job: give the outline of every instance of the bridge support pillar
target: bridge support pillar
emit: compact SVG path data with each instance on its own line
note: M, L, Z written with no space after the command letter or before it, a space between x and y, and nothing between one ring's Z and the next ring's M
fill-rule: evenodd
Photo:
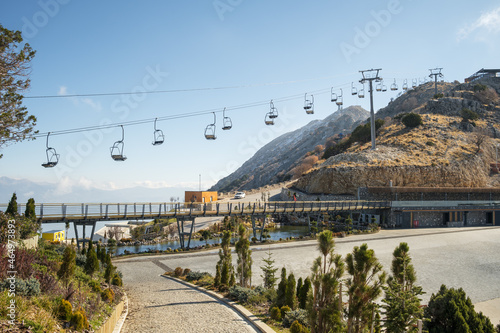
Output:
M182 250L186 248L185 243L185 236L188 236L188 240L187 247L189 249L193 231L194 230L195 218L192 219L191 223L191 227L189 232L185 232L184 225L185 219L179 218L177 218L178 233L179 237L179 242Z
M86 221L75 221L73 222L75 233L77 245L78 250L80 250L80 242L82 242L85 247L85 243L89 241L92 242L94 233L95 232L96 220L88 220ZM88 226L89 225L93 226L92 227L92 232L91 230L90 240L87 240L85 230L86 232L86 226ZM81 240L79 237L78 230L77 226L82 226L83 228L83 237Z

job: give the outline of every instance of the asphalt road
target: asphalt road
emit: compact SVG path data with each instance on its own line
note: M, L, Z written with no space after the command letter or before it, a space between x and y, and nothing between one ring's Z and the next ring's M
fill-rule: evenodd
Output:
M336 240L335 252L343 256L352 251L353 247L365 243L374 250L385 270L389 272L394 248L401 242L407 242L410 247L410 253L416 270L418 282L426 293L423 297L424 302L428 301L432 293L437 292L441 284L445 284L449 287L463 288L474 304L500 298L500 227L470 228L454 228L383 230L377 234L353 236ZM275 261L275 267L286 267L288 273L293 272L296 278L309 276L313 259L319 255L315 240L276 244L252 246L253 267L252 285L262 284L261 274L262 258L267 257L267 251L270 250ZM179 267L208 272L215 275L215 266L218 259L218 249L212 251L188 254L166 255L133 258L116 261L119 268L124 271L126 285L141 284L145 274L158 274L157 270L153 272L141 270L140 274L126 276L132 271L127 267L142 262L154 260L167 268L173 269ZM236 254L233 252L233 262L236 263ZM494 320L500 320L500 313Z

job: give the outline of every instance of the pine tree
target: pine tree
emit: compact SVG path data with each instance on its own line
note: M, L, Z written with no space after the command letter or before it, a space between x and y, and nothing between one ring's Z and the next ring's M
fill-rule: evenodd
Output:
M280 308L285 305L285 298L287 285L288 283L286 269L284 266L281 271L281 279L278 285L276 303L276 307Z
M300 277L297 282L296 293L297 299L299 298L300 294L300 289L302 288L303 282L302 277Z
M285 293L285 305L289 306L292 310L296 309L298 304L296 296L296 283L295 278L293 273L291 273L288 277L287 281L287 285Z
M57 274L59 279L63 281L67 288L69 281L74 274L74 273L76 265L75 257L76 259L76 254L72 247L68 246L67 246L64 251L63 256L63 260L59 270L58 270Z
M251 268L253 262L251 257L250 242L248 239L248 234L246 229L243 224L239 224L238 232L240 239L235 243L235 248L238 257L237 262L237 273L239 280L240 286L249 288L251 285L251 277L252 273Z
M260 276L263 278L264 287L267 289L273 289L275 286L277 279L275 276L275 272L279 269L274 267L275 260L273 259L272 258L272 254L269 249L268 252L268 256L267 258L263 258L262 260L265 264L266 265L260 267L264 274Z
M110 284L113 277L114 276L115 268L111 263L110 263L106 265L105 273L104 274L104 278L107 284Z
M92 277L95 271L99 270L99 265L98 261L97 256L93 248L91 247L87 252L85 267L85 272Z
M299 291L298 289L298 294L299 308L304 309L306 309L306 304L309 291L311 288L311 282L308 276L304 281L302 286L301 287Z
M340 299L340 283L344 270L344 264L340 255L334 254L334 246L333 233L329 230L325 230L318 235L318 248L321 254L313 263L311 279L312 294L307 303L307 309L309 313L309 318L312 333L335 332L342 331L343 327L342 320L342 311ZM308 291L302 290L302 298L306 297ZM303 286L304 290L309 283L307 278Z
M229 244L230 246L230 241L231 235L230 231L223 231L223 237L221 243L221 248L219 251L219 260L217 264L219 268L220 272L220 283L219 287L226 287L224 288L231 287L234 283L234 270L232 264L232 258L230 249Z
M349 307L348 312L348 332L359 333L371 324L376 305L374 301L381 293L383 285L386 279L386 273L382 270L382 266L377 259L373 250L369 249L366 243L358 247L354 247L353 252L346 255L346 261L347 271L351 276L347 281L347 291L349 298L348 303Z
M18 212L17 197L16 193L13 193L13 194L10 201L9 200L8 206L5 212L6 215L14 216L19 213ZM0 27L1 29L1 24Z
M214 287L218 289L221 283L221 277L220 266L218 265L216 265L216 273L214 279Z
M385 325L388 332L416 332L416 326L418 319L421 319L423 315L423 310L420 306L420 301L419 296L423 294L422 288L415 285L416 279L416 275L409 254L409 247L407 243L402 242L393 252L392 269L392 275L388 280L388 285L384 288L385 292L385 296L383 300L386 318Z
M25 212L24 214L26 218L31 219L36 219L35 206L35 201L33 198L29 198L27 203L26 206Z

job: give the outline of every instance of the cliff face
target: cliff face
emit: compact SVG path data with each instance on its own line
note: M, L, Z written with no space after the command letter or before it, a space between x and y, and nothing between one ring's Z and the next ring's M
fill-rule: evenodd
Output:
M295 131L284 134L269 143L263 147L251 158L232 174L222 179L209 190L218 191L247 190L267 185L281 182L290 178L290 172L301 160L307 153L311 151L318 145L324 145L327 138L346 131L349 132L361 121L366 120L369 116L369 112L358 106L352 106L336 112L322 120L315 120L303 127Z

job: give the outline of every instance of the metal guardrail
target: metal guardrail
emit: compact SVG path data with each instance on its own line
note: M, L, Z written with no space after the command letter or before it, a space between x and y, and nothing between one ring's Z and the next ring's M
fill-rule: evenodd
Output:
M246 202L228 203L224 202L202 203L84 203L41 203L35 205L35 211L38 221L47 223L53 222L124 220L184 217L219 216L244 215L260 215L286 213L348 211L356 211L370 209L386 209L391 207L391 203L387 201L293 201L289 202L277 201L275 202ZM18 210L20 214L24 213L26 204L18 204ZM6 211L7 204L0 204L0 211Z

